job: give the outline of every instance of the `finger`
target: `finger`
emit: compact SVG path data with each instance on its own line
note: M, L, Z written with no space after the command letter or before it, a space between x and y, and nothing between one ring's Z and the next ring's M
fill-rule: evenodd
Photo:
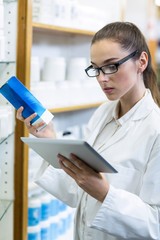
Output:
M74 165L75 165L81 170L85 168L86 169L90 169L92 168L81 159L74 154L72 153L70 154L72 161L73 159Z
M74 154L72 153L71 152L70 157L71 159L75 166L76 165L79 169L83 170L81 169L84 168L84 164L85 165L83 161L78 157Z
M45 125L46 127L46 123L44 122L40 122L36 124L31 125L36 129L37 129L37 133L38 132L40 128L42 130Z
M22 105L17 111L16 114L16 118L20 120L24 120L23 115L22 117L22 112L24 108L23 107Z
M26 126L28 129L31 128L32 128L32 126L31 122L25 119L24 122Z
M71 165L74 166L74 164L70 164L70 161L66 158L63 156L59 154L58 154L57 158L58 157L61 168L69 175L73 178L76 179L76 177L75 168L74 171L72 166L71 168Z
M37 113L34 113L32 114L24 120L25 123L28 127L31 126L31 122L37 115Z
M62 155L61 154L57 155L60 156L60 159L66 167L71 169L72 171L73 172L77 174L81 171L84 171L84 169L88 171L93 171L88 165L83 162L83 160L82 160L72 153L70 155L70 159L68 159Z
M78 172L75 170L79 168L72 162L71 161L71 160L67 158L60 154L57 155L59 156L57 156L60 161L60 164L61 162L64 166L64 167L69 169L73 172Z

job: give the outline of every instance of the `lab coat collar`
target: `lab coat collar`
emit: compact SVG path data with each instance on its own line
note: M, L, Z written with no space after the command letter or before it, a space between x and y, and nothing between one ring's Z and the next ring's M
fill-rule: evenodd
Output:
M142 100L143 102L137 109L134 115L133 116L132 120L134 121L142 119L146 117L153 109L157 109L158 112L159 110L158 104L157 106L154 101L151 93L149 89L145 90L147 91L147 93Z
M103 152L103 150L107 148L111 145L118 141L125 136L134 123L134 121L136 121L145 118L155 107L156 109L156 105L152 97L151 93L149 89L147 89L147 93L141 101L141 103L132 116L129 121L128 121L124 124L121 127L113 137L108 141L104 145L99 152ZM112 103L108 106L107 104L107 109L105 108L100 119L97 124L88 141L90 145L94 146L94 142L95 142L98 135L103 129L105 125L112 121L113 117L113 113L116 108L117 102L117 101L113 102L110 102ZM158 111L158 107L157 105L157 109ZM139 104L139 103L140 102L136 103Z

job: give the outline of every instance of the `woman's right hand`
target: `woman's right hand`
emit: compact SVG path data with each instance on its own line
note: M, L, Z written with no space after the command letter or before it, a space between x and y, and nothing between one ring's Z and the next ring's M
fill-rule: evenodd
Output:
M27 128L29 132L30 133L35 136L40 138L41 137L46 138L44 137L49 138L56 138L56 134L54 130L53 123L52 121L46 126L45 127L38 131L37 129L41 127L46 124L44 122L40 123L37 124L33 126L31 123L31 120L35 118L37 114L35 113L34 113L27 118L25 119L23 118L22 113L24 108L22 106L17 110L16 117L16 118L25 123L25 125Z

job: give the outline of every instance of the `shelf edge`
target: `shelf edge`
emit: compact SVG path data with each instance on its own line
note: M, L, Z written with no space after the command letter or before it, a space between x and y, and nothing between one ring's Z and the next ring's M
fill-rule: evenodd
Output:
M63 107L55 108L50 108L49 110L53 113L60 113L74 111L84 110L86 109L99 107L100 105L104 103L105 102L98 102L96 103L92 103L80 105L67 106Z
M34 22L32 24L33 30L41 30L50 31L62 33L76 34L80 35L91 36L92 36L96 33L93 31L73 28L59 26L47 24Z

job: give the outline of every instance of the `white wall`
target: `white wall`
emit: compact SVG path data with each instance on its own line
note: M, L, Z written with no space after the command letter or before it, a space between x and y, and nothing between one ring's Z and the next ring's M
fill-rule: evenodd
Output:
M138 1L136 4L136 1L129 0L127 1L126 2L126 13L125 20L128 21L134 22L136 24L140 26L142 30L146 31L148 9L147 5L148 1L144 0Z
M156 12L155 7L154 0L103 0L99 1L87 0L79 0L79 2L86 5L87 6L94 6L98 9L102 9L106 11L106 23L109 21L113 21L122 20L122 9L124 10L123 17L124 17L123 21L129 21L135 23L142 31L146 36L148 38L156 38L157 33L156 18ZM153 26L151 30L151 25Z

